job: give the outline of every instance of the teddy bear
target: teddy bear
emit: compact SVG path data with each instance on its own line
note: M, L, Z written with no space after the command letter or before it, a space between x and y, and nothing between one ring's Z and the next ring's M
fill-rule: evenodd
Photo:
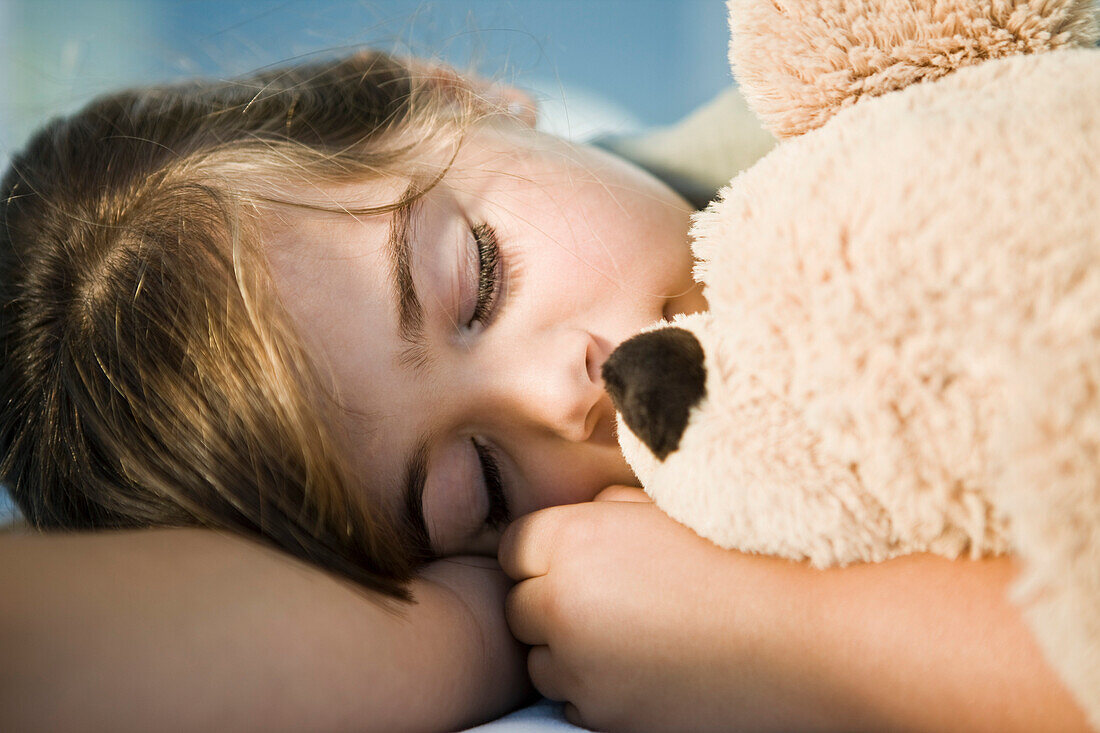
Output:
M737 177L695 219L690 237L710 310L659 323L621 344L603 365L604 382L618 411L619 444L644 488L663 511L722 547L831 566L927 551L949 557L1014 554L1024 568L1011 591L1048 658L1100 730L1100 66L1095 6L1084 0L729 0L732 70L750 106L781 143Z

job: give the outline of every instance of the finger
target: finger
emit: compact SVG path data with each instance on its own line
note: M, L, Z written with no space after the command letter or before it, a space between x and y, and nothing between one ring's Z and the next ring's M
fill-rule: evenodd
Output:
M591 730L586 725L580 714L579 709L572 703L566 702L563 708L563 713L567 722L579 728L583 728L587 730Z
M542 578L534 578L519 583L510 590L505 599L505 613L508 626L512 634L518 641L531 646L543 645L549 642L546 626L546 615L542 608L543 590Z
M598 501L641 502L652 502L651 498L641 488L618 485L614 485L604 489L595 496L593 500Z
M529 678L540 694L549 699L557 701L564 701L568 697L563 687L560 670L556 668L554 658L549 646L533 646L528 653L527 666Z
M523 515L508 526L501 538L498 550L498 560L505 573L516 582L530 578L545 575L549 569L554 529L556 525L554 508Z

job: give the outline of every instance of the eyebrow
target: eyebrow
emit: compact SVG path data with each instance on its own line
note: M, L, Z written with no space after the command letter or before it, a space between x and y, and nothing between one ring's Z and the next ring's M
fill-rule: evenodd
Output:
M419 370L427 365L427 347L423 324L423 308L416 291L411 264L412 254L411 229L421 199L415 197L415 182L403 192L400 200L413 200L394 211L389 230L387 248L393 276L398 315L398 329L405 346L399 357L401 364ZM428 439L423 437L409 454L405 462L403 482L403 520L412 534L412 551L425 560L435 557L423 512L423 496L427 479Z
M401 364L419 369L425 367L427 360L427 346L424 333L422 304L417 294L411 266L412 252L411 234L412 222L419 203L418 199L395 210L391 221L387 246L394 283L398 315L398 329L405 346L400 355ZM414 183L402 194L401 201L415 195Z
M403 495L404 515L403 520L412 533L412 550L421 558L426 560L434 557L429 534L423 512L423 498L427 474L427 441L422 439L410 454L406 462L404 473L404 488Z

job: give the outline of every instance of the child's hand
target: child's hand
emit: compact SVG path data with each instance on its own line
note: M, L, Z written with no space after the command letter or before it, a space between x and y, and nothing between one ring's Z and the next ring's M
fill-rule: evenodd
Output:
M783 703L775 696L777 676L791 674L779 665L798 665L797 655L789 654L791 614L778 603L792 574L805 569L792 563L725 551L704 540L657 509L640 490L615 487L604 492L592 503L558 506L524 516L511 525L502 540L499 557L503 569L519 583L508 596L506 612L513 635L531 646L527 667L534 685L548 698L568 701L566 717L576 724L606 730L682 730L727 729L738 721L758 728L781 723Z
M665 516L639 492L617 489L592 503L558 506L521 517L505 532L500 549L501 566L518 583L507 596L506 617L515 637L531 646L527 666L533 684L547 697L567 701L566 718L580 725L605 730L657 731L754 730L1089 730L1084 715L1047 663L1006 591L1017 569L1010 557L958 562L930 555L915 555L882 562L821 571L784 560L721 550Z

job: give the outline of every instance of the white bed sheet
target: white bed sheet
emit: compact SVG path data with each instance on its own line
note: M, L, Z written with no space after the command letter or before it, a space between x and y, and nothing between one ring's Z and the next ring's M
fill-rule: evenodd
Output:
M573 725L566 721L563 714L563 704L543 699L536 703L491 722L469 729L466 733L474 731L478 733L576 733L588 730Z

